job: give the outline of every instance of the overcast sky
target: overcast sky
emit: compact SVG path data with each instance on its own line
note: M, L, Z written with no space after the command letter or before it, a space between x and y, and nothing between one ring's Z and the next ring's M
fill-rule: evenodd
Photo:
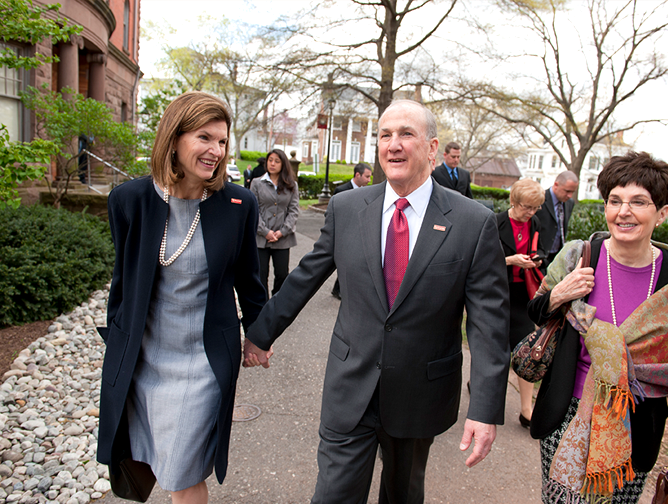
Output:
M289 15L314 4L311 0L190 0L186 2L182 0L141 0L141 21L143 28L151 21L161 26L168 24L175 28L177 32L167 41L171 45L186 45L198 36L198 17L203 14L211 16L215 19L225 17L231 20L256 25L269 25L280 15ZM653 110L657 117L668 119L668 84L665 80L661 83L649 84L633 97L633 101L620 110L619 119L624 122L637 116L638 111ZM646 125L625 134L625 140L635 142L636 150L645 150L662 159L668 160L668 125ZM143 37L140 42L139 63L145 77L156 77L161 75L156 63L161 57L161 42ZM466 40L470 33L464 22L446 21L434 41L439 49L430 51L435 58L439 58L439 50L446 50L447 40L456 40L468 45L475 42ZM463 4L456 7L453 16L470 16L475 13L463 11ZM476 9L476 15L484 16L488 9ZM472 0L467 5L485 4L488 0L480 2ZM507 43L518 42L514 32ZM507 33L512 33L512 28L496 27Z

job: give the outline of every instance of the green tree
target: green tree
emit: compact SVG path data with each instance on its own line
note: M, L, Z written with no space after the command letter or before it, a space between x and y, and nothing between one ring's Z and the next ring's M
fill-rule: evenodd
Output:
M2 15L0 26L0 40L4 42L14 41L26 44L36 44L48 38L55 42L68 40L71 35L82 32L82 27L69 25L66 19L57 16L59 4L40 6L34 6L31 0L0 0L0 11ZM53 142L40 139L29 142L11 142L6 125L0 124L0 208L7 206L18 207L20 203L17 187L23 182L40 178L44 175L49 158L58 150ZM0 65L12 69L33 69L43 64L58 61L56 56L45 56L37 52L34 56L20 56L9 47L2 47L0 51ZM54 19L44 18L43 14L56 15Z
M255 128L263 128L272 118L267 116L268 107L285 93L294 89L296 78L281 70L277 63L282 52L281 42L285 39L280 34L256 33L253 29L232 26L229 20L200 16L200 40L185 46L162 46L165 56L161 62L162 67L187 90L200 90L219 96L229 104L231 115L231 135L234 141L235 157L240 157L242 137ZM171 30L170 26L157 28L154 24L150 29L152 37L164 37L164 30Z
M70 180L77 172L79 167L79 154L77 141L80 135L84 134L93 140L93 145L88 148L110 163L132 174L142 170L142 166L137 164L136 158L139 153L139 140L131 124L114 122L112 110L105 104L90 98L86 98L67 87L59 92L51 91L46 84L42 90L32 87L22 96L24 105L35 112L38 137L55 145L57 155L55 156L59 177L53 183L49 183L49 189L55 196L54 206L59 207L63 197L67 194Z

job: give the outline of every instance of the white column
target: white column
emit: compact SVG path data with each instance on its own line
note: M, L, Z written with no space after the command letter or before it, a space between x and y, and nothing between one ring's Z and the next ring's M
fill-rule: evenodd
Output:
M367 133L366 136L364 154L364 161L371 164L372 167L375 160L375 150L372 145L372 135L373 121L372 119L368 119Z

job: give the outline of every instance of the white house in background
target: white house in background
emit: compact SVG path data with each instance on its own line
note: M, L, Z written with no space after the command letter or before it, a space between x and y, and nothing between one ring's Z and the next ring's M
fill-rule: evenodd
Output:
M580 173L580 182L578 192L578 199L600 199L600 194L597 188L597 178L602 168L612 156L625 154L631 146L624 143L622 133L611 142L595 144L586 157ZM548 144L541 148L527 148L524 164L520 167L523 177L531 178L540 183L542 187L546 189L552 186L557 175L567 168Z

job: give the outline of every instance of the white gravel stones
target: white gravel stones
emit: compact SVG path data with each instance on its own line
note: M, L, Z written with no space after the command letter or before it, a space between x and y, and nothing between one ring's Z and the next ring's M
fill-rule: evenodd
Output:
M88 504L92 500L101 498L110 488L108 468L96 462L100 382L105 345L94 327L106 325L107 290L94 292L91 298L68 314L59 316L49 328L46 335L38 338L20 353L0 381L0 502L38 504Z

